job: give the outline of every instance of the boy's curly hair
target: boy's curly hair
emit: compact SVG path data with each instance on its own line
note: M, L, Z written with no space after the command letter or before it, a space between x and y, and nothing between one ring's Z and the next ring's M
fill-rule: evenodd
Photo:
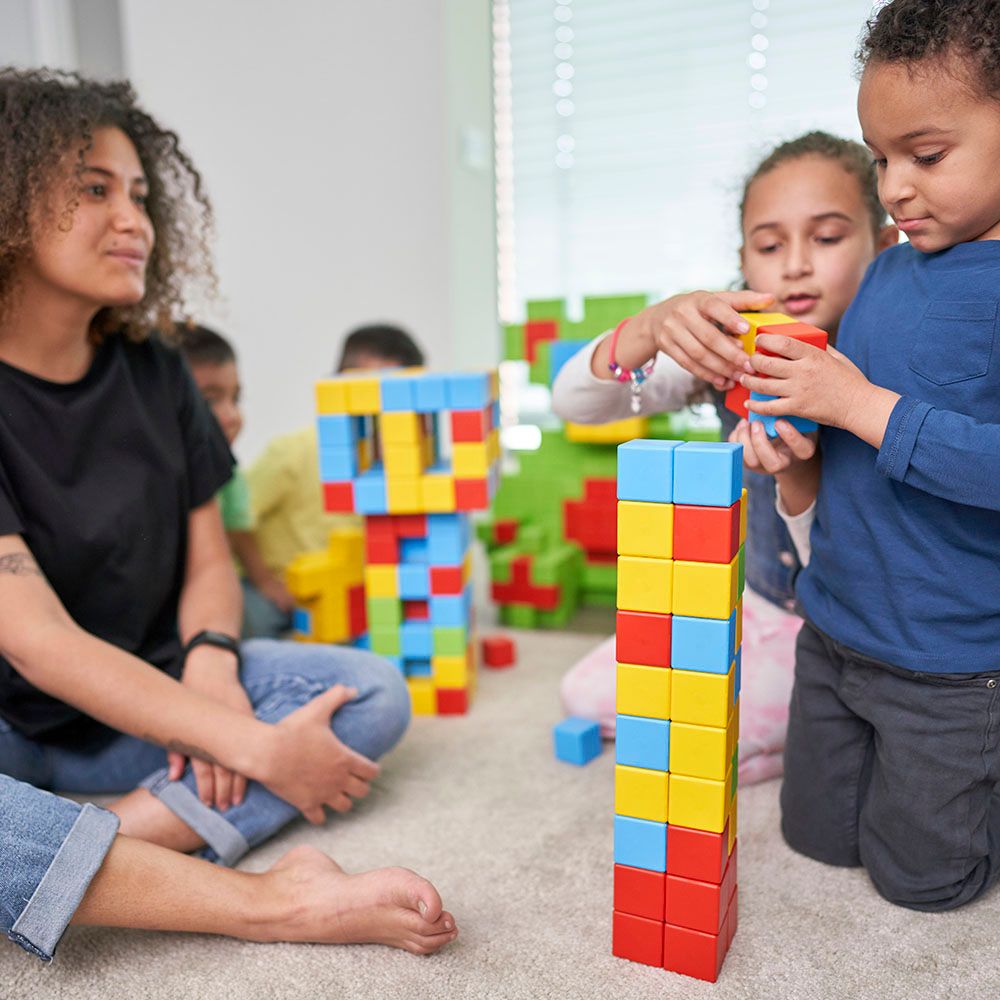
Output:
M871 153L859 143L818 130L807 133L778 145L762 160L745 181L739 209L740 220L743 220L748 193L754 181L782 164L810 156L819 157L836 163L857 180L873 231L877 235L887 221L886 212L879 199L877 187L877 175Z
M1000 100L1000 0L893 0L881 8L867 23L856 57L862 70L871 62L895 62L912 63L953 54L960 57L973 67L984 94Z
M137 105L135 93L128 82L96 82L72 73L49 70L21 70L0 68L0 314L10 306L17 268L31 251L33 220L64 175L67 154L75 159L75 172L81 172L96 131L104 127L119 127L134 144L149 185L146 208L157 236L147 264L145 296L135 306L102 308L90 328L95 342L110 332L121 331L134 340L143 340L155 328L169 332L175 319L187 313L186 304L193 285L201 284L210 295L217 289L209 248L213 213L201 177L180 145L176 134L164 128ZM71 228L78 198L72 193L55 223L64 230Z

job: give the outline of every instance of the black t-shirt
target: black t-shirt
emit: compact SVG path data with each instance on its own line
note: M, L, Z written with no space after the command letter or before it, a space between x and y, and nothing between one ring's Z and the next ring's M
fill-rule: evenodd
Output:
M189 511L209 500L231 476L233 460L219 426L202 399L179 353L155 338L136 344L117 334L102 342L85 377L71 384L52 383L0 362L0 535L20 534L69 614L85 630L177 677L181 672L176 610L184 575ZM70 733L84 743L104 729L78 710L39 691L0 656L0 715L23 735L57 741Z

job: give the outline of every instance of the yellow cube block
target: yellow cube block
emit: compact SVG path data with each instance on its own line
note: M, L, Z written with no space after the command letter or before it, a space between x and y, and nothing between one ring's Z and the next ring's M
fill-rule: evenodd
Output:
M620 556L617 565L617 608L625 610L671 614L672 602L673 568L675 564L671 560L629 556Z
M379 418L379 426L382 441L384 445L416 445L425 439L423 423L418 413L401 411L382 413Z
M424 509L431 513L446 513L455 511L455 496L454 477L447 474L434 473L426 475L421 478L420 485Z
M347 412L354 415L371 415L378 414L381 409L381 392L379 379L374 378L353 378L345 380L347 396Z
M412 714L417 715L436 715L436 699L434 683L429 678L407 678L407 685L410 694Z
M668 823L695 829L718 833L722 832L730 812L729 775L722 781L670 773Z
M497 400L499 396L499 374L498 369L492 369L488 372L489 378L489 390L491 402Z
M668 668L618 663L617 667L616 688L616 709L617 713L660 719L672 719L672 676L675 672Z
M421 489L422 477L414 476L403 476L386 478L387 505L389 514L418 513L423 512Z
M490 463L487 454L487 447L485 442L471 442L469 443L456 443L452 445L452 472L456 478L482 478L487 475Z
M740 507L739 545L743 546L746 540L748 512L748 490L744 487L741 494Z
M698 671L676 670L671 683L671 718L677 722L689 723L702 726L725 727L733 709L735 676L735 666L731 667L726 675Z
M731 800L730 813L728 819L728 838L727 853L731 854L738 834L738 797L734 795Z
M647 436L648 419L644 417L634 417L602 424L581 424L567 421L564 425L564 433L568 440L579 443L620 443Z
M671 773L723 781L731 770L736 741L736 722L722 727L710 727L672 721L670 726L669 761Z
M499 430L498 428L494 428L489 431L486 442L487 448L487 459L491 464L499 459L501 452Z
M622 555L639 556L663 559L672 559L674 504L627 501L617 501L617 527L618 553Z
M668 812L668 772L635 767L626 765L615 765L615 813L620 815L660 822L667 822Z
M707 618L728 619L736 606L738 581L737 556L729 563L708 563L680 560L674 561L673 578L673 613L677 615Z
M435 685L442 688L463 688L468 686L474 671L470 669L470 662L467 655L435 655L431 659L432 678Z
M365 593L367 597L398 597L398 574L396 565L367 565L364 570Z
M742 645L743 602L742 596L737 604L735 626L735 647L738 651Z
M318 382L315 387L317 411L323 415L336 415L348 412L347 395L344 379L329 379Z
M386 476L391 477L420 476L426 467L423 458L422 450L419 445L400 445L384 444L383 449L383 460Z

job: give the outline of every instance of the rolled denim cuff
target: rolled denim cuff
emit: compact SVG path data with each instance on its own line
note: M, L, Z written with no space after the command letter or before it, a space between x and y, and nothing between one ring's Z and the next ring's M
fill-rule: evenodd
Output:
M142 781L140 787L146 788L180 819L204 840L207 846L214 854L214 859L206 852L202 856L226 866L233 866L249 849L249 844L240 831L217 812L204 804L191 789L181 782L169 781L166 771L158 771Z
M104 861L118 831L119 818L113 813L85 803L30 899L8 932L11 940L46 961L52 960L56 947L96 873Z

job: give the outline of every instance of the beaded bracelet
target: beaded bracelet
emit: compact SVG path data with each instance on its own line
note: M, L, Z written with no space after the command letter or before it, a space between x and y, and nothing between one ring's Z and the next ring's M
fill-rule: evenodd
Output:
M629 320L630 316L619 323L612 333L609 344L609 360L608 367L616 381L623 383L628 383L631 396L630 409L635 414L639 414L641 407L641 398L642 385L649 377L653 371L655 363L655 356L643 366L633 369L625 369L615 361L615 349L619 333Z

